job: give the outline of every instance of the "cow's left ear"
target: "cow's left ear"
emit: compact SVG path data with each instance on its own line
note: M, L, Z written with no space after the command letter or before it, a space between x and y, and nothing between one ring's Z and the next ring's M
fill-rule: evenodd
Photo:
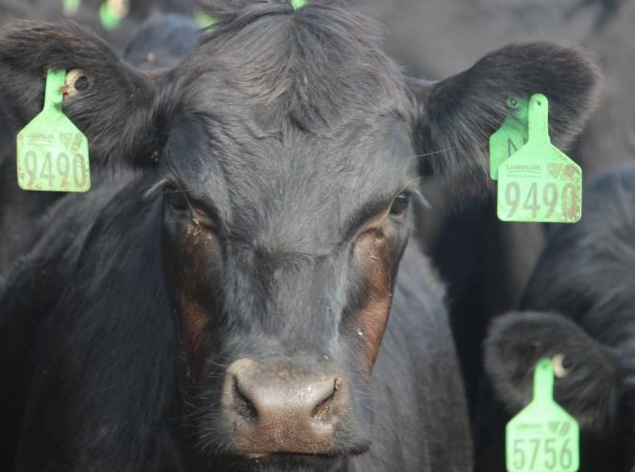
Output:
M47 69L61 69L77 72L65 87L69 95L62 106L65 113L87 137L90 145L91 163L103 164L113 161L142 166L150 164L152 154L160 148L162 138L157 120L157 91L162 76L158 74L145 74L122 62L107 44L93 33L71 22L53 23L34 21L16 21L0 30L0 92L4 102L10 109L8 114L19 128L27 124L42 108L46 74Z
M439 82L426 82L410 78L408 85L414 105L413 141L421 158L422 171L451 176L457 174L485 182L488 157L488 143L490 135L500 127L510 111L507 105L508 97L527 98L536 93L543 93L549 100L549 120L552 143L564 150L580 131L598 102L601 74L598 67L588 53L555 43L536 42L511 45L487 55L466 71Z

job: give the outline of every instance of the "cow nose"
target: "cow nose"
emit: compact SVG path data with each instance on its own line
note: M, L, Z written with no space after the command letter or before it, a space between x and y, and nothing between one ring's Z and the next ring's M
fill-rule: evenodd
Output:
M266 367L250 359L242 359L233 363L228 370L223 395L223 406L227 417L233 425L234 440L241 454L297 453L306 454L328 454L332 449L338 427L346 417L350 408L348 386L342 376L324 373L302 373L287 364Z

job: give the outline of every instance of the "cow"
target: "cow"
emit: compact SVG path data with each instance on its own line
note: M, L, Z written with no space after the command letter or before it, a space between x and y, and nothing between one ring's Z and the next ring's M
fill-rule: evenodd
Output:
M369 0L363 3L365 8L372 7L384 20L389 28L387 49L405 65L409 73L434 78L443 78L468 66L473 58L510 42L557 38L587 49L596 54L606 78L602 102L577 141L564 151L581 165L586 180L616 165L633 161L635 154L635 115L632 101L625 107L625 97L635 97L635 83L630 65L635 61L635 45L631 28L635 20L635 2L619 0L564 0L549 2L538 0L506 1L494 0ZM418 223L417 233L447 285L447 295L451 321L473 414L477 407L479 384L483 370L482 344L490 319L515 308L538 255L544 246L549 226L535 223L505 223L496 219L496 196L469 198L463 195L451 200L445 187L432 182L427 187L426 196L432 208Z
M526 287L517 310L500 317L492 323L485 345L486 369L490 383L489 390L494 396L483 396L483 408L488 414L478 438L478 470L503 470L503 433L505 422L531 400L532 371L540 358L553 358L556 375L554 398L577 419L581 430L581 470L632 470L635 463L632 447L633 427L633 329L635 300L633 270L635 264L635 165L618 167L590 181L584 195L585 212L579 224L554 228Z
M471 470L472 450L465 400L439 279L415 242L408 243L413 214L410 202L419 198L419 174L432 172L454 181L455 192L470 192L484 180L487 136L505 120L507 95L527 96L540 91L550 98L552 139L561 146L573 140L596 103L601 73L585 52L558 44L542 42L510 45L486 55L465 72L436 83L407 77L381 49L381 33L375 22L339 1L315 0L299 8L279 1L227 2L214 12L219 23L175 69L147 74L124 64L96 37L69 24L20 23L0 32L0 84L24 121L36 113L43 96L43 69L82 69L95 80L63 104L64 113L89 137L92 158L106 169L89 195L67 195L56 202L36 228L31 249L4 284L0 298L0 369L9 387L2 392L2 443L11 445L6 462L18 470L43 468L129 470L185 469L298 471Z
M156 70L173 68L196 46L199 35L199 25L191 18L177 14L165 14L153 16L139 25L123 51L123 59L141 69L148 70Z

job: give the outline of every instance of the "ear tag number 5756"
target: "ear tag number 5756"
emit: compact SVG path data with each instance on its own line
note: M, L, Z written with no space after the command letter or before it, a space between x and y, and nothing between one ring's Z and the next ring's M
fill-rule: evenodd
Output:
M530 99L528 105L528 139L526 144L499 165L498 172L498 192L497 213L500 220L507 221L565 223L575 223L581 218L582 206L582 172L580 167L552 144L549 137L548 116L549 106L547 98L541 94L535 94Z
M543 359L537 364L534 375L534 397L530 404L514 417L506 426L506 467L508 472L576 472L579 467L579 427L577 421L553 400L553 367L551 359Z
M17 174L19 187L25 190L47 191L86 192L90 187L90 175L87 137L62 113L61 106L63 97L62 88L65 82L65 70L54 71L50 70L47 74L44 105L43 110L26 126L17 135Z

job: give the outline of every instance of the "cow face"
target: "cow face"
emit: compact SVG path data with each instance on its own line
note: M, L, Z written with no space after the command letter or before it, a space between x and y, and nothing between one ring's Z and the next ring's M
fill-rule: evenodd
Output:
M35 112L42 87L42 70L47 67L80 68L95 78L89 90L69 99L64 110L89 137L94 165L122 162L144 168L158 179L152 190L140 189L148 199L163 198L163 216L156 229L163 232L163 256L167 284L182 346L183 404L193 405L185 420L192 431L188 443L209 459L223 457L246 461L243 469L288 461L312 461L312 470L341 468L345 457L366 450L370 443L372 369L386 328L398 262L408 238L411 202L416 197L418 175L424 170L471 176L482 173L488 136L504 121L506 96L541 92L550 97L553 139L562 146L573 136L593 105L599 75L591 62L580 52L552 44L514 45L485 57L471 69L443 82L429 83L404 78L397 67L380 51L377 31L372 21L329 3L316 2L297 11L277 2L258 2L237 13L219 15L220 24L183 63L168 73L145 75L118 62L101 42L75 27L28 24L6 31L0 39L0 84L24 120ZM24 60L25 49L37 51Z
M363 38L354 42L326 28L334 51L327 58L305 48L305 37L288 45L288 53L299 58L290 62L280 50L295 22L284 10L271 18L257 18L250 26L212 36L184 67L207 61L208 70L176 83L181 100L161 158L167 269L191 378L199 387L211 413L200 420L199 433L214 450L233 439L226 451L244 456L280 453L311 454L347 454L364 450L369 442L368 380L386 327L397 265L408 238L411 200L417 195L418 172L408 118L409 100L403 80L392 63ZM352 27L334 13L329 20L343 29ZM262 44L248 47L257 35Z

